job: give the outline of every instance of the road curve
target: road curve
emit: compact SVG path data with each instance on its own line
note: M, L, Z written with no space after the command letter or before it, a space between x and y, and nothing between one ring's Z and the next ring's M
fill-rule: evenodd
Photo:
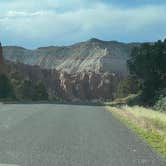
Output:
M0 166L68 166L166 166L166 162L156 153L138 138L134 134L102 107L90 106L59 105L49 104L34 104L32 105L14 104L12 105L0 105Z

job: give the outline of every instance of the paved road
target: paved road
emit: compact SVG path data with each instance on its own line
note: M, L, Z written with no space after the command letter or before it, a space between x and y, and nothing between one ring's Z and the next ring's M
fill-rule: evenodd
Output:
M47 104L43 105L35 104L37 105L0 105L0 166L10 166L14 165L25 166L166 166L166 162L162 159L140 140L129 130L117 120L110 113L106 111L102 107L86 106L56 105Z

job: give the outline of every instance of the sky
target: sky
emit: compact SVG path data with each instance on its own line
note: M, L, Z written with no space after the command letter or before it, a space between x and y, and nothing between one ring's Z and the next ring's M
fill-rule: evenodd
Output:
M166 0L0 0L0 40L3 45L16 45L28 48L35 48L43 46L56 45L70 45L81 41L85 41L91 38L96 38L109 41L114 40L124 42L136 42L153 41L166 38Z

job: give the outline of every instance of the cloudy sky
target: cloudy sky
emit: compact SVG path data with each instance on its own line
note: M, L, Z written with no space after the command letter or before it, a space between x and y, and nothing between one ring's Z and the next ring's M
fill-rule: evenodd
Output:
M28 48L35 48L40 46L57 45L69 45L76 42L87 40L93 37L105 40L114 40L126 42L137 41L152 41L166 38L166 0L0 0L0 41L5 45L19 45Z

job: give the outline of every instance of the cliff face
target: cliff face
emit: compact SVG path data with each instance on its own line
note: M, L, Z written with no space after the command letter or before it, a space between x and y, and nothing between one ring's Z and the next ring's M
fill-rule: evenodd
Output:
M16 64L10 63L9 66L10 70L10 74L14 73L18 73L23 79L27 79L27 78L33 81L34 82L36 82L40 80L44 83L47 89L50 98L54 98L54 96L57 96L66 100L71 101L84 100L101 99L105 99L112 98L115 92L118 82L124 77L121 75L117 75L108 73L98 74L100 73L90 72L85 72L74 74L69 74L65 72L60 72L55 69L41 69L40 67L36 66L32 66L21 64Z
M127 75L127 71L126 62L131 52L132 48L140 45L136 43L127 44L116 42L107 42L96 39L92 39L88 41L76 44L71 46L61 47L49 47L39 48L35 50L28 50L24 48L18 47L10 47L12 46L3 47L3 51L5 59L10 61L9 65L10 67L10 72L19 72L23 78L28 78L34 81L42 80L47 88L50 97L58 96L64 99L69 100L78 100L105 99L112 98L116 90L118 83Z
M60 88L62 89L65 99L66 97L68 98L85 100L98 99L105 99L112 98L117 86L118 81L119 81L123 78L119 75L115 75L107 73L100 74L93 72L88 72L90 73L84 72L81 73L72 75L70 75L66 73L60 73Z
M5 60L6 59L14 62L18 62L30 65L37 65L42 68L51 69L55 69L59 71L64 71L71 74L83 72L97 72L95 73L104 72L118 72L124 74L126 73L126 61L133 47L140 45L135 43L127 44L118 42L110 41L112 42L97 40L99 39L92 39L85 42L75 44L71 46L59 47L54 46L48 47L44 47L33 50L28 50L24 48L11 46L3 47Z

